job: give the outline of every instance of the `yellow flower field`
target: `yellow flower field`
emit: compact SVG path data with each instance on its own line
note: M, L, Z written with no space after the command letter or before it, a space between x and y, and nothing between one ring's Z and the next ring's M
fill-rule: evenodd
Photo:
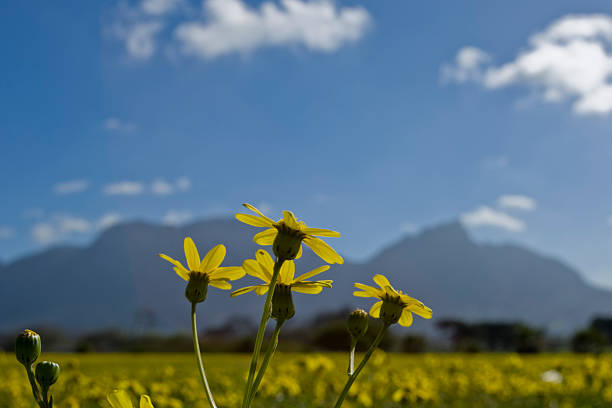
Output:
M368 368L351 389L344 407L522 407L612 407L612 355L599 356L562 354L544 354L540 355L488 354L462 355L458 354L390 355L379 350L374 355ZM208 408L196 370L194 358L191 354L46 354L41 357L59 362L63 373L54 388L55 406L59 408L107 408L106 395L114 388L126 389L136 401L139 394L149 394L156 408ZM276 355L260 388L261 397L255 400L253 407L326 407L332 406L346 379L346 354L295 354L281 353ZM249 361L249 354L204 354L208 376L219 407L240 407ZM22 366L17 362L13 353L0 353L0 407L30 408L35 405Z

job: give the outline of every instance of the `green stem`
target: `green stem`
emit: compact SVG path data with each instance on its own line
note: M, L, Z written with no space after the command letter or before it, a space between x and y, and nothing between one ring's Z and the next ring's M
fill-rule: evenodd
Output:
M359 374L366 364L369 359L384 336L386 330L389 326L388 324L384 324L381 328L375 339L367 351L362 360L353 374L348 378L347 382L336 403L333 408L340 408L350 388L356 379Z
M271 343L269 345L263 360L251 389L248 402L248 406L250 406L253 400L261 382L271 359L277 349L280 330L285 320L277 320L277 322Z
M194 346L194 351L196 355L196 359L199 370L200 376L204 386L207 399L211 407L212 408L217 408L212 395L205 373L202 360L197 332L196 321L196 303L192 303L191 315L192 327L192 334Z
M354 362L355 350L357 343L357 339L351 336L351 341L349 357L349 363L347 372L348 376L352 375L354 371Z
M249 397L256 370L260 352L267 323L270 317L271 303L277 280L283 260L277 259L274 265L274 267L272 279L270 281L262 315L256 338L254 349L251 360L249 372L244 397L243 396L242 408L247 408L249 403Z
M32 367L32 366L33 365L25 366L25 367L32 390L35 399L37 404L42 408L46 408L46 401L41 400L41 396L36 382L34 373Z

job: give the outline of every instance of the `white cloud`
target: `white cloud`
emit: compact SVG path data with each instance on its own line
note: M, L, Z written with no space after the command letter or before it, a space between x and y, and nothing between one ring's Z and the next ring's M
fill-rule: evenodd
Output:
M103 190L106 195L136 195L140 194L144 192L144 187L142 183L133 181L122 181L120 182L114 183L106 185Z
M84 191L88 189L89 185L89 181L82 179L77 180L73 180L62 182L57 184L53 187L53 191L57 194L68 194L79 193Z
M178 192L184 192L190 189L191 185L190 179L186 177L182 177L177 179L175 183L171 183L163 179L155 179L151 185L151 190L154 194L159 195L169 195Z
M31 234L35 241L43 245L63 240L73 234L81 234L89 232L92 228L92 224L84 218L61 214L53 216L50 221L35 224L32 229Z
M120 217L119 214L115 213L108 213L104 215L97 221L97 228L101 230L107 229L108 228L116 224L120 221Z
M583 115L592 114L612 114L612 16L604 14L568 15L552 23L547 29L530 37L527 46L512 61L497 66L490 63L490 59L485 52L473 47L466 47L458 51L456 63L442 67L442 79L450 79L460 83L470 80L480 83L488 89L493 90L517 84L523 84L535 88L545 102L552 103L571 100L574 113ZM471 59L465 57L466 53L473 55Z
M521 195L503 195L498 198L498 205L502 208L513 209L517 209L527 211L531 211L535 210L537 206L537 202L532 198L527 196Z
M205 22L186 22L179 24L175 31L175 35L184 53L208 59L231 53L246 53L262 47L302 45L311 50L327 52L333 52L345 44L360 39L369 25L370 17L367 11L361 7L347 7L337 8L331 0L308 1L296 0L281 0L280 4L268 1L261 4L259 9L251 8L241 0L205 0L203 4L207 18Z
M403 233L407 234L411 234L417 231L418 229L416 225L414 223L406 221L406 222L401 223L400 227L400 231Z
M5 226L0 226L0 239L4 240L5 239L9 239L13 237L14 235L14 231L12 228Z
M165 213L162 219L163 223L167 225L176 226L187 223L192 219L192 215L190 211L186 210L170 210Z
M134 124L127 122L115 117L110 117L104 120L104 128L109 131L114 132L132 132L135 128Z
M182 0L143 0L141 4L141 8L146 14L155 15L161 15L169 13L175 10L182 2Z
M480 227L487 226L500 228L514 232L519 232L525 230L525 225L522 221L507 214L490 208L486 206L482 206L473 211L465 213L461 215L461 221L466 225L472 227Z

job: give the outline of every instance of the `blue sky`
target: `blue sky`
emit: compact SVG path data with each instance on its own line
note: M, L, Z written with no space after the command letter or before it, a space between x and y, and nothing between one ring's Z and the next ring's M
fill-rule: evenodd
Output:
M592 281L612 287L612 200L609 176L612 172L612 6L608 1L418 2L303 1L183 0L144 0L128 2L62 2L62 7L46 2L14 2L0 6L2 55L0 113L2 210L0 214L0 259L8 261L59 243L85 244L114 222L138 219L174 224L239 212L242 201L257 204L273 215L289 208L311 225L333 228L344 234L334 245L349 258L363 259L401 236L442 221L460 218L478 239L520 243L568 261Z

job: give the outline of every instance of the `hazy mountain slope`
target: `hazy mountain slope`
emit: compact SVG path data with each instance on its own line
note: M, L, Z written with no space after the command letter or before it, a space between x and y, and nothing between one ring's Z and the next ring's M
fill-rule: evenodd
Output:
M131 328L138 310L152 310L158 317L162 329L176 330L188 327L188 305L183 296L185 284L156 253L161 252L183 260L183 237L191 235L198 245L202 257L214 244L224 243L229 251L224 265L239 265L245 258L252 258L257 247L252 241L255 229L230 219L204 221L183 227L169 227L136 222L119 225L107 230L90 246L85 248L57 247L0 267L0 330L13 329L30 325L53 324L76 330L113 326ZM587 286L577 273L562 263L517 246L474 244L460 223L448 223L403 239L362 264L334 265L324 276L335 281L334 287L323 296L295 295L296 320L311 317L314 313L347 305L370 306L370 301L352 297L352 282L370 283L374 273L385 273L399 288L431 305L436 318L453 317L472 319L518 319L545 326L554 331L566 332L583 324L595 313L612 313L612 293ZM211 288L207 301L199 307L202 326L217 324L234 315L258 316L264 298L249 294L230 300L228 292ZM309 251L305 251L304 259L297 264L297 273L302 273L323 263ZM434 322L418 322L416 329L432 329ZM241 287L255 281L246 278L234 287Z

